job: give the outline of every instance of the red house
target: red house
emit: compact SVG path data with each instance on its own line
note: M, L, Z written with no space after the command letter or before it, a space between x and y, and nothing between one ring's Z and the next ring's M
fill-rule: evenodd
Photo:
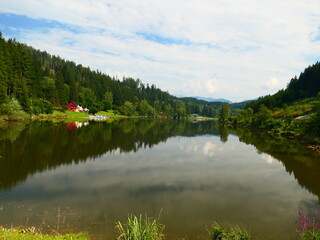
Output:
M74 102L70 102L67 106L68 106L68 110L75 112L77 110L77 106Z

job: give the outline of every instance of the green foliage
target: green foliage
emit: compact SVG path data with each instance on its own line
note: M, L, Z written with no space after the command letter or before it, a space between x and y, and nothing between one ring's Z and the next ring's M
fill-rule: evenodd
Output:
M51 235L46 235L39 233L37 233L37 231L34 227L30 228L13 228L7 229L0 227L0 239L11 240L88 240L89 238L84 234L70 234L53 236Z
M188 114L197 113L209 117L216 117L222 102L208 102L191 98L177 98L158 88L154 85L144 84L138 79L129 78L118 79L83 66L40 51L11 39L7 40L0 37L0 104L6 103L11 97L15 97L20 103L24 111L36 115L51 112L50 107L66 109L66 105L71 101L84 107L89 109L92 114L102 110L119 109L132 115L140 114L146 116L163 116L175 118L185 118ZM127 102L133 104L137 111L131 111L132 106L129 106Z
M263 128L265 127L265 123L270 119L272 118L272 111L268 109L265 105L260 105L259 110L258 112L254 114L253 122L254 126L258 127Z
M313 114L312 114L310 118L305 121L305 125L304 132L305 133L311 134L318 137L320 136L320 110L318 107L318 110Z
M155 114L155 109L150 105L149 104L147 100L144 99L140 101L138 105L138 110L137 108L139 115L144 116L154 116Z
M134 105L130 102L129 101L125 101L124 105L120 107L119 106L119 110L123 115L130 116L138 115L136 111L136 109Z
M251 125L253 121L253 109L249 108L246 109L241 111L240 111L238 115L237 116L237 123L241 125L250 126L251 126Z
M319 231L306 231L303 235L299 236L299 238L297 239L302 240L320 240L320 235Z
M84 88L81 88L79 97L80 103L80 105L84 107L89 109L91 113L96 113L98 110L96 103L96 97L94 92L92 89L83 87Z
M160 240L164 239L163 231L165 226L159 223L159 219L153 219L146 217L148 216L142 217L140 214L139 218L135 216L131 215L127 218L127 223L123 224L121 222L117 222L117 227L120 233L120 234L117 239L120 240Z
M262 123L259 127L266 129L272 130L274 132L281 132L282 129L284 129L284 125L285 125L284 121L283 121L279 119L275 119L270 117L271 118L268 118L264 121Z
M230 113L230 105L227 103L223 103L220 110L219 115L219 120L218 120L221 125L226 124Z
M229 119L232 124L236 125L259 128L282 134L288 136L300 136L307 140L316 142L320 140L320 127L319 123L320 119L320 99L316 98L309 98L298 101L291 104L284 104L285 108L274 108L274 113L262 104L255 114L252 109L248 108L239 112L235 117Z
M318 215L318 211L316 208L312 217L309 217L302 212L304 211L299 211L299 218L297 222L296 220L296 231L298 235L298 240L320 240L320 219Z
M111 91L107 91L106 93L105 91L105 99L108 103L112 105L113 101L113 95Z
M6 87L3 81L3 79L1 79L0 84L0 104L2 104L6 102L8 97L7 96L6 91Z
M10 118L22 118L26 116L26 114L22 109L21 105L19 103L15 98L11 98L9 102L8 103L4 103L1 105L0 106L0 115L4 115L9 117Z
M51 77L45 77L41 80L40 85L41 93L40 97L41 97L47 100L48 101L52 101L54 100L55 90L55 80Z
M35 115L38 115L42 113L49 114L53 112L53 106L51 102L41 99L33 99L31 98L27 100L27 106L26 108L28 113Z
M275 95L269 95L259 98L258 100L247 103L246 107L249 107L257 111L260 105L263 104L270 109L277 107L283 107L287 104L291 104L296 101L299 100L312 97L316 97L320 91L320 62L313 65L308 67L300 74L299 78L295 77L291 79L286 89L278 91Z
M211 227L208 229L207 230L209 234L209 239L212 240L251 240L253 239L248 232L244 230L237 226L224 227L219 225L218 223L213 223Z

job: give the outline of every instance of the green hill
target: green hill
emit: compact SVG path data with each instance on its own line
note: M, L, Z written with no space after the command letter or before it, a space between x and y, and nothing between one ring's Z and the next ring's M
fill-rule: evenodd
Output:
M239 112L236 117L232 117L228 120L235 125L258 128L270 131L277 133L291 136L302 137L310 141L320 143L320 75L320 64L319 62L307 68L300 74L299 78L294 77L289 83L286 89L281 90L273 95L268 95L247 103L245 109Z
M279 108L284 107L293 103L297 101L312 97L316 97L320 90L320 63L318 62L314 65L307 67L300 75L298 79L296 76L292 78L288 84L286 89L279 90L276 94L272 95L268 95L260 98L254 101L252 101L246 105L247 109L249 107L255 110L257 110L260 105L263 104L270 109L278 107Z
M27 113L37 115L43 113L50 113L55 109L65 109L67 105L70 101L89 109L92 114L102 110L106 111L111 109L118 110L122 115L161 116L176 118L186 117L190 114L195 113L210 117L215 117L218 111L219 104L204 101L200 101L194 98L180 99L169 94L169 93L158 88L154 85L144 84L138 79L134 79L129 77L125 77L121 80L103 73L98 70L92 70L79 64L63 59L58 56L53 56L44 51L37 50L29 46L18 42L13 39L5 40L0 32L0 117L5 115L14 116L23 115L22 110Z

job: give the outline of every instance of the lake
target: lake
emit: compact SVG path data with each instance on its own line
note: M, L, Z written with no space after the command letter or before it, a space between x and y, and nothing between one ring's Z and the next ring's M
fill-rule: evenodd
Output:
M215 121L195 122L167 120L124 119L104 122L62 122L44 121L18 122L0 126L0 226L35 226L49 232L85 231L97 239L114 239L116 232L115 225L116 221L125 221L129 214L146 214L151 217L156 217L160 214L160 222L165 224L166 239L204 239L207 235L206 228L215 221L221 224L236 224L248 230L259 239L295 239L295 224L299 210L311 214L314 209L319 209L320 183L320 158L317 154L295 141L251 130L219 128Z

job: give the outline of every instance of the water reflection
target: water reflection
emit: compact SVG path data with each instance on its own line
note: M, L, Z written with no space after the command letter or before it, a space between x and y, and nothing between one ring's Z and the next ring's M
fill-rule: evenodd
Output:
M320 199L320 181L317 180L320 179L320 161L319 154L311 151L304 146L293 140L286 139L279 136L275 136L256 131L250 131L243 129L239 129L232 131L238 136L240 141L255 146L260 153L266 153L269 155L261 154L268 163L272 163L276 159L280 161L284 165L287 172L293 175L300 185L315 195Z
M226 143L228 140L228 134L229 136L228 127L225 125L219 125L219 129L220 139L223 143Z
M319 158L306 148L296 142L258 132L239 129L235 130L221 129L213 121L194 123L184 121L123 119L119 121L109 122L92 122L79 128L75 127L69 132L66 123L40 122L21 123L14 132L8 133L14 127L1 129L0 137L0 178L2 191L0 196L4 209L0 214L0 224L25 225L28 218L28 224L38 225L45 219L46 224L55 226L58 206L65 213L66 221L76 229L86 230L102 239L114 237L114 221L126 219L128 213L146 213L151 216L157 216L163 208L162 222L166 225L166 232L172 235L192 239L205 234L205 226L214 221L241 224L263 239L268 239L272 233L273 239L292 239L294 235L294 221L298 210L311 209L318 206L319 184L313 179L319 179Z
M155 120L157 121L122 119L124 120L109 122L86 122L80 123L76 122L66 123L54 123L50 121L35 121L27 123L24 122L11 125L7 125L0 129L0 188L5 189L9 189L27 178L28 174L31 174L54 168L62 164L66 164L77 163L85 161L89 158L96 158L108 152L115 152L116 150L121 153L136 152L141 148L152 147L161 142L165 142L169 137L176 136L195 136L205 134L218 134L216 127L216 123L212 121L199 124L193 124L187 121Z

